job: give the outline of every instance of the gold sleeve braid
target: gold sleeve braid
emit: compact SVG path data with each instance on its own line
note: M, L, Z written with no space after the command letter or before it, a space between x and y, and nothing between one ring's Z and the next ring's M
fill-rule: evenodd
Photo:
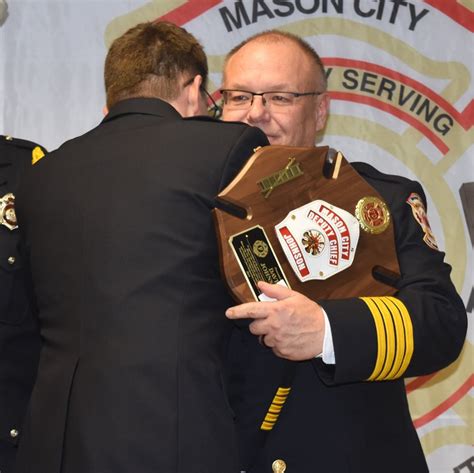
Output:
M279 387L266 414L266 415L260 427L261 430L269 431L273 428L277 421L282 408L291 390L291 387Z
M362 297L361 299L366 303L373 317L377 336L377 355L374 369L368 380L371 381L378 381L395 379L401 377L406 370L411 360L414 348L413 327L412 322L407 309L401 300L394 297Z

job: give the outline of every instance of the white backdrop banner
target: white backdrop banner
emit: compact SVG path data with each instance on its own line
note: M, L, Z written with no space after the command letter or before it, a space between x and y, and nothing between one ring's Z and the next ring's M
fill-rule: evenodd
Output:
M453 267L452 277L467 307L470 320L468 339L461 357L454 365L433 375L407 380L407 388L412 416L432 472L474 473L473 432L473 327L474 164L473 153L474 131L473 73L474 64L472 31L474 27L474 0L252 0L7 0L8 8L0 28L0 132L39 142L52 150L67 139L82 134L101 120L104 97L102 70L107 47L113 39L138 22L163 18L184 26L202 42L209 57L211 92L219 89L224 55L240 41L262 30L276 28L298 34L311 43L321 55L327 69L331 98L331 114L322 142L342 151L350 161L366 161L385 172L403 175L422 182L427 195L430 221L440 247Z

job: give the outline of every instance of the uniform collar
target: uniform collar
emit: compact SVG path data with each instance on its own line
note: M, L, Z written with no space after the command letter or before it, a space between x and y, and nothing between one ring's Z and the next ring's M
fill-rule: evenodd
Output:
M109 121L123 115L134 114L139 114L152 115L170 119L176 119L178 120L182 118L180 114L176 110L176 109L166 102L156 98L133 98L120 101L110 109L109 113L104 117L103 122Z
M0 165L11 164L12 164L11 154L9 151L10 148L9 145L11 138L3 135L0 135Z

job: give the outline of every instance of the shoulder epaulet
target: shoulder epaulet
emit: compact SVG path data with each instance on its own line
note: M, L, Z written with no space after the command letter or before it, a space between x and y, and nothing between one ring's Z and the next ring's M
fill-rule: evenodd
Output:
M39 146L39 145L31 141L26 140L17 138L15 138L9 135L4 135L6 136L1 135L1 140L5 142L7 144L12 146L24 148L29 149L33 149L37 146Z
M38 144L34 142L27 140L15 138L9 135L0 135L0 142L5 145L12 146L18 148L22 148L27 150L31 150L32 155L31 156L32 160L32 164L34 164L40 160L47 152L45 148Z

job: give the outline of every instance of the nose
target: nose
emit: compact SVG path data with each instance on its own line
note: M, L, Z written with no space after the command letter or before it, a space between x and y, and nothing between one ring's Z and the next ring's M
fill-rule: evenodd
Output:
M263 121L268 120L269 116L268 108L265 106L265 102L262 96L255 95L249 110L247 114L247 121L250 123L255 123Z

